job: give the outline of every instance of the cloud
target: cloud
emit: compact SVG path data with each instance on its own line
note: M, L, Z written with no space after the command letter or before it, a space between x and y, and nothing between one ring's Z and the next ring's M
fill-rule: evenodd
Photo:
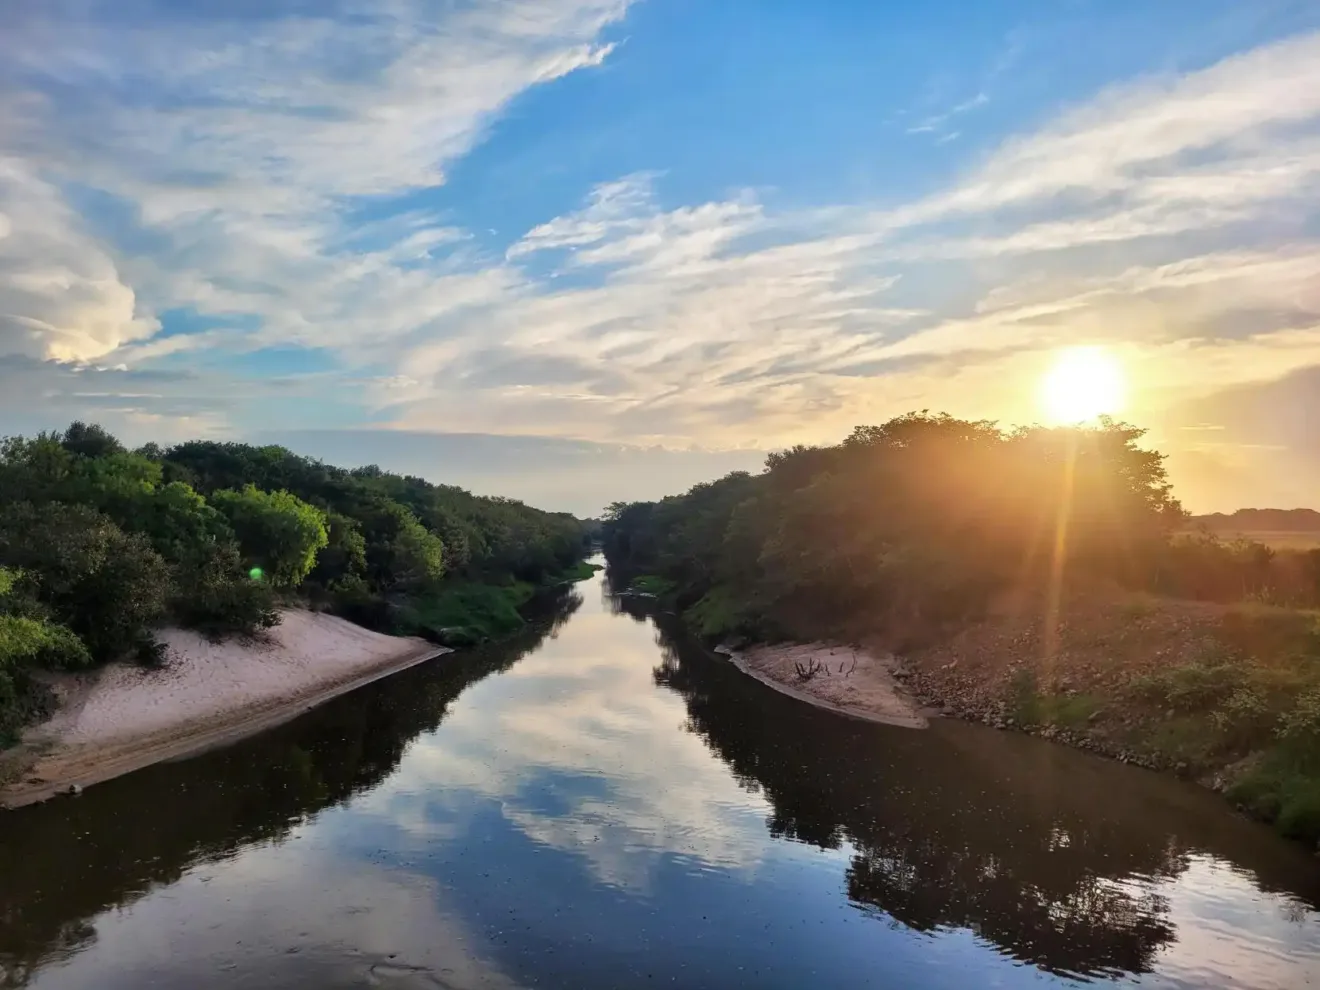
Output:
M753 875L767 855L770 840L758 826L768 813L767 801L751 794L730 802L730 770L712 758L702 738L692 733L658 731L683 722L687 715L681 698L656 691L652 675L656 632L649 623L620 623L599 600L584 603L566 636L546 640L538 650L501 675L478 684L448 713L440 732L417 741L406 754L401 772L355 804L357 812L380 815L428 841L437 823L472 805L473 793L498 801L504 819L534 842L576 857L597 883L644 895L677 857L734 874ZM415 808L423 799L429 809L445 808L445 814L399 815L402 809ZM608 754L607 773L595 773L603 754ZM554 700L553 718L546 715L546 699Z
M627 0L527 0L459 5L423 0L399 0L315 14L303 4L284 2L260 17L244 17L209 8L167 14L135 3L116 17L90 17L84 4L55 3L28 10L0 40L1 208L9 236L0 241L0 313L6 313L0 343L7 351L65 360L90 360L154 333L158 312L184 306L209 314L258 313L266 337L312 343L323 327L338 346L364 331L345 297L417 296L421 287L405 265L454 238L450 229L423 227L363 257L333 250L344 241L345 211L356 198L398 195L444 182L444 167L470 150L501 108L525 89L600 63L611 50L596 37L626 11ZM114 229L94 231L59 188L89 188L118 212ZM151 245L135 252L124 242Z
M149 337L159 328L153 317L138 313L134 289L123 281L112 257L81 230L79 220L52 183L42 180L23 162L0 153L0 353L69 361L84 361L102 357L131 342Z
M522 92L615 57L605 33L628 12L623 0L559 0L458 4L384 0L352 7L279 4L266 13L161 15L148 3L129 4L118 18L77 17L67 4L29 8L0 43L0 351L29 359L176 368L193 358L312 347L334 362L319 390L358 404L358 416L399 429L503 433L647 444L764 447L832 439L855 424L923 406L1020 420L1035 417L1030 383L1054 347L1085 341L1115 346L1136 378L1134 417L1158 421L1165 410L1205 394L1208 375L1227 385L1269 381L1315 362L1320 310L1316 194L1320 186L1320 33L1298 35L1187 73L1124 82L1001 144L940 189L883 207L849 202L786 210L760 190L739 189L674 203L663 171L619 176L586 191L580 207L544 218L498 250L445 212L418 205ZM138 387L69 389L70 408L94 392L123 392L124 416L211 415L216 428L254 429L257 417L204 374L198 400ZM941 131L990 99L981 94L915 126ZM162 334L159 320L178 310L197 314L202 330ZM291 429L314 425L322 405L287 406Z
M1030 136L1009 141L965 181L953 189L898 211L891 221L905 224L1035 202L1071 191L1092 199L1115 193L1154 194L1185 169L1197 170L1191 156L1199 152L1235 157L1265 148L1277 155L1277 143L1297 138L1296 129L1320 117L1320 33L1310 33L1235 56L1203 70L1170 79L1117 86ZM1218 189L1236 199L1237 188ZM1203 197L1209 190L1191 185Z

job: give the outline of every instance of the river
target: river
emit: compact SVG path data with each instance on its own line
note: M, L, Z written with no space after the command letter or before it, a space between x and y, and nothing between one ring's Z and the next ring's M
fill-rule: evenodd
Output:
M173 988L759 987L1036 988L1111 981L1146 987L1243 987L1291 990L1320 985L1320 859L1229 812L1218 798L1177 782L1020 736L947 721L920 732L849 721L776 694L701 650L644 602L612 598L601 575L555 601L519 641L439 659L353 693L260 737L179 763L159 765L69 798L0 815L0 986L51 990Z

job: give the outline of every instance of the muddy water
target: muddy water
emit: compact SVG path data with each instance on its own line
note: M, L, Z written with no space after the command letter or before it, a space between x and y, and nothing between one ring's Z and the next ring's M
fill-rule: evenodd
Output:
M1051 987L1096 981L1148 987L1320 987L1320 860L1229 813L1213 795L1029 739L953 723L921 732L846 721L780 696L692 646L663 618L609 598L600 578L580 585L518 643L441 659L339 699L299 721L227 750L141 772L74 798L0 816L0 986L55 988L386 987Z

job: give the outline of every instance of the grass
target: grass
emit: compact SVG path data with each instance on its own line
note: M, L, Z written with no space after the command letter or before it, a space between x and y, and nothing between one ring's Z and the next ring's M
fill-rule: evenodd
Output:
M465 647L508 636L520 630L525 623L519 610L542 588L532 583L514 581L498 585L473 582L444 582L427 592L410 599L396 617L397 632L421 636L446 646ZM592 577L602 567L584 561L580 561L546 584L574 583Z
M1038 690L1036 676L1030 671L1022 671L1015 675L1010 683L1010 713L1017 723L1024 726L1053 726L1061 728L1076 729L1086 726L1092 717L1104 707L1104 700L1095 695L1079 693L1067 694L1055 694L1043 693Z
M745 611L733 593L725 587L718 586L713 588L687 611L686 615L699 636L710 641L744 631L747 623Z
M398 620L400 631L424 637L448 646L468 646L509 635L520 629L525 624L519 610L536 592L536 586L523 582L495 585L461 582L441 586L430 593L411 600L400 612Z
M672 593L677 587L674 581L655 575L640 575L632 580L629 587L629 591L636 594L648 595L660 598Z
M561 577L561 581L574 583L589 579L596 573L603 569L601 565L593 564L584 560L578 562L570 568L564 571Z
M1266 755L1238 777L1227 789L1226 796L1245 810L1261 819L1274 822L1278 831L1291 838L1315 841L1320 838L1320 772L1298 763L1287 755L1276 751Z

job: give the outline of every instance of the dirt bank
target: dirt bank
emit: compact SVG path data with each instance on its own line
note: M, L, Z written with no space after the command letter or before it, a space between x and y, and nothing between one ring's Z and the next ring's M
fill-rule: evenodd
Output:
M751 647L740 651L721 646L718 651L728 656L741 670L778 691L803 701L853 718L911 728L924 728L928 724L919 707L898 684L891 673L891 661L884 656L861 650L819 643Z
M194 632L170 628L159 634L168 649L169 662L161 671L114 665L84 679L67 679L56 685L63 699L59 712L49 721L29 731L16 751L6 755L8 784L0 792L0 805L11 808L43 800L74 786L86 787L158 762L194 754L269 728L343 693L449 651L417 638L401 638L375 633L333 616L287 609L281 624L260 640L213 643Z

